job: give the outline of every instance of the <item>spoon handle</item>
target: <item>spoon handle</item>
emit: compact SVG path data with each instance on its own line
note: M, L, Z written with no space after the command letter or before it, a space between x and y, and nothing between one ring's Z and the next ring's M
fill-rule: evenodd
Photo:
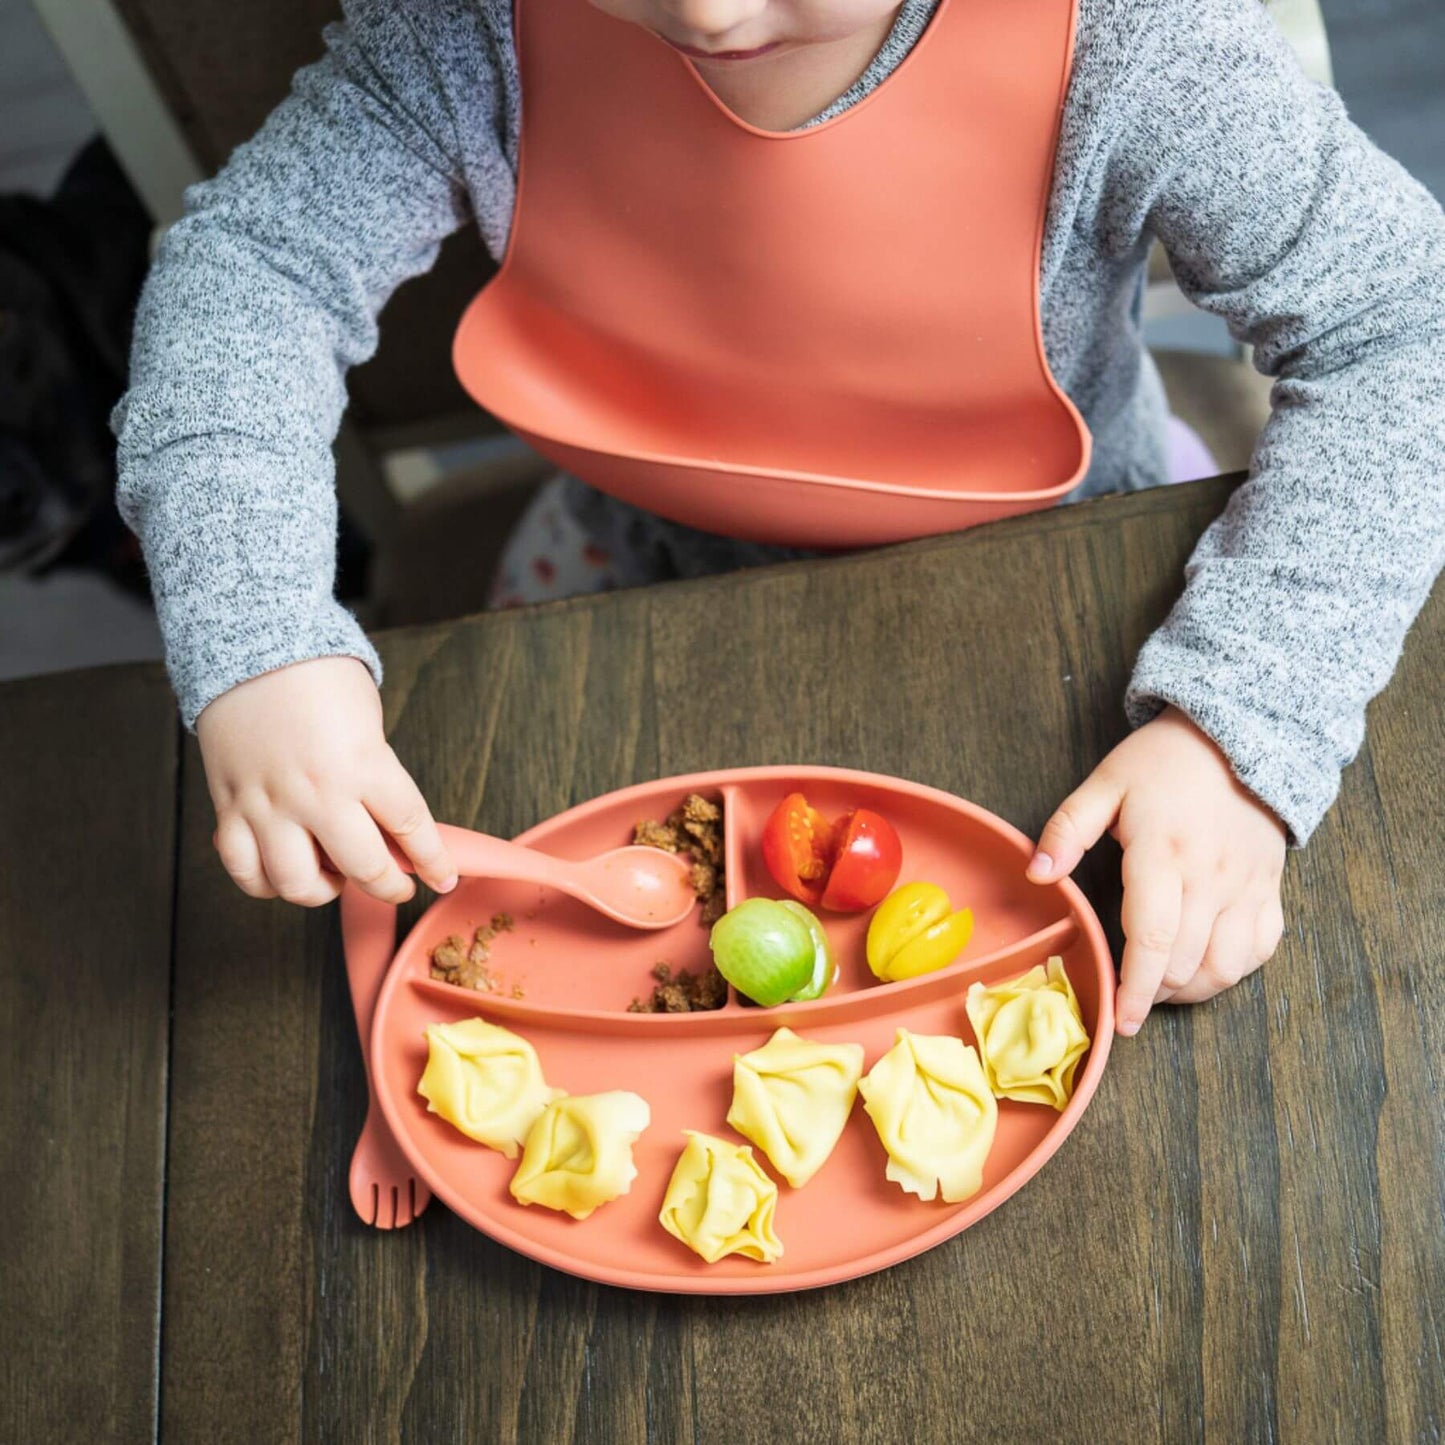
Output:
M543 884L571 893L575 886L571 867L567 862L510 841L450 825L438 824L438 832L449 850L459 874L464 877L472 876Z

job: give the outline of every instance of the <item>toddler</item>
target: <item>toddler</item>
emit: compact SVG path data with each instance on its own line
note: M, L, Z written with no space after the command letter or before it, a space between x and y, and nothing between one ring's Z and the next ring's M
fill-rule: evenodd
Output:
M556 310L619 303L584 286L590 247L616 243L648 178L648 158L597 151L570 198L541 184L567 166L557 138L626 120L645 151L654 139L716 157L723 126L788 152L802 182L781 192L756 256L726 223L712 228L747 268L788 244L831 264L860 236L935 234L935 186L858 188L834 226L818 223L807 147L861 146L887 122L900 177L914 147L1009 159L1020 142L1013 121L989 119L1025 93L1052 97L1041 245L1022 261L1037 265L1037 308L1049 373L1093 435L1073 496L1147 487L1170 479L1170 418L1140 336L1140 300L1149 246L1161 240L1185 292L1228 325L1274 382L1272 413L1245 483L1196 548L1174 613L1140 653L1124 706L1134 729L1049 819L1029 870L1038 883L1066 875L1106 830L1124 847L1119 1032L1134 1034L1155 1002L1204 1000L1269 958L1282 932L1279 884L1287 843L1303 844L1322 817L1445 555L1445 219L1431 197L1353 127L1334 93L1307 82L1258 0L590 0L441 0L352 0L321 61L298 74L292 94L215 179L196 187L162 245L138 314L131 391L117 412L123 512L143 541L184 720L199 731L223 863L247 894L322 905L349 879L393 902L413 888L386 848L392 839L431 888L449 890L456 877L422 796L383 737L376 653L332 593L336 521L330 446L344 406L344 372L374 349L377 313L398 284L429 267L448 233L475 224L499 260L516 232L552 260ZM555 593L561 549L571 590L729 568L790 553L701 533L590 488L586 474L547 486L503 562L499 602ZM725 328L750 302L727 266L688 291L697 208L751 226L743 171L710 160L688 178L691 211L651 183L648 204L662 207L654 282L676 317L717 316L692 349L741 385L753 358L728 355ZM927 294L990 297L992 276L955 275L942 244L928 264L838 272L864 287L856 334L904 347ZM856 371L875 386L874 342L850 344L840 325L798 385ZM521 225L560 194L586 222L562 235ZM971 201L956 229L961 256L990 215ZM944 382L916 410L953 427ZM1048 44L1009 44L1014 24L1029 24ZM801 309L828 306L827 288L805 288ZM547 366L545 333L519 339ZM943 56L968 60L968 77L952 80ZM680 393L710 382L672 370ZM647 236L631 261L647 278ZM958 355L976 338L959 325Z

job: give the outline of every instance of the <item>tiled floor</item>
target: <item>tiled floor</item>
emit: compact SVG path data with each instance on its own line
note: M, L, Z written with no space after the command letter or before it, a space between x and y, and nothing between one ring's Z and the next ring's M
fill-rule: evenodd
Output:
M1445 200L1445 0L1321 0L1330 36L1337 84L1357 122ZM159 641L152 619L132 601L95 579L71 576L36 582L0 577L0 678L103 662L159 655ZM49 191L70 155L92 131L92 121L27 0L0 0L0 191Z

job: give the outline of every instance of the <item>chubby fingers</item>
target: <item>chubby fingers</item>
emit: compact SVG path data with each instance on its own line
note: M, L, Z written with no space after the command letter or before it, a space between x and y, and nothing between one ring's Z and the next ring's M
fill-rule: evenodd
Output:
M456 868L438 832L435 822L420 790L393 753L388 750L388 760L370 782L362 800L369 813L409 858L421 879L437 893L450 892L458 882Z
M1123 798L1123 787L1102 769L1096 769L1059 807L1045 825L1034 854L1028 866L1026 876L1035 883L1050 883L1068 875L1077 867L1085 852L1097 842L1116 820Z
M1123 870L1124 891L1120 917L1125 943L1116 1008L1116 1032L1127 1037L1137 1033L1156 999L1180 936L1183 913L1183 881L1173 857L1165 851L1147 850L1137 843L1124 851Z
M213 837L213 844L226 870L241 890L251 897L262 899L272 899L278 896L262 864L260 850L252 828L243 816L235 812L227 812L221 816Z
M294 785L268 793L253 789L239 799L218 803L219 819L214 841L226 869L243 891L256 898L280 898L305 906L320 906L335 898L348 878L382 902L402 903L416 891L408 872L412 867L436 892L448 892L457 882L455 870L422 795L390 749L383 746L338 786Z
M371 813L359 803L353 803L328 816L315 830L316 838L338 872L354 882L367 894L382 901L399 904L410 899L416 891L413 882L396 861Z
M1235 905L1221 913L1216 921L1201 966L1190 981L1174 992L1170 1001L1176 1003L1201 1002L1231 987L1255 971L1272 956L1280 937L1282 922L1278 900L1271 900L1262 905L1253 900Z
M1219 912L1219 905L1213 896L1186 882L1183 887L1179 928L1170 952L1169 962L1153 1000L1154 1005L1168 1001L1197 974L1208 947L1213 928Z
M323 868L316 843L308 831L291 819L274 815L254 827L266 876L276 895L289 902L308 907L318 907L330 902L339 894L344 880Z

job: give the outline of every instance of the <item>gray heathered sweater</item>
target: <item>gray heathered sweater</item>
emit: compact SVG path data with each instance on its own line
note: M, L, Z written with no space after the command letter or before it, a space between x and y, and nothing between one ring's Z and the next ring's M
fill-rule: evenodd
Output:
M1197 547L1180 603L1140 654L1126 706L1136 725L1172 701L1218 741L1242 780L1304 840L1320 820L1363 736L1365 703L1385 684L1445 554L1445 219L1429 195L1350 124L1336 95L1309 84L1257 0L1081 0L1075 69L1065 114L1043 255L1042 309L1049 362L1095 432L1095 463L1080 494L1155 484L1165 473L1161 388L1140 344L1139 295L1147 246L1158 236L1188 294L1254 346L1257 365L1276 379L1273 412L1247 483ZM496 256L504 252L513 208L520 99L508 0L352 0L323 60L298 74L293 93L217 178L190 191L187 215L166 236L139 310L130 393L118 411L122 510L143 541L185 721L223 691L258 673L327 653L377 659L354 619L332 598L336 517L330 447L344 403L343 372L373 352L376 314L398 283L430 267L443 237L475 223ZM840 104L876 85L912 41L930 0L912 0L882 56Z

